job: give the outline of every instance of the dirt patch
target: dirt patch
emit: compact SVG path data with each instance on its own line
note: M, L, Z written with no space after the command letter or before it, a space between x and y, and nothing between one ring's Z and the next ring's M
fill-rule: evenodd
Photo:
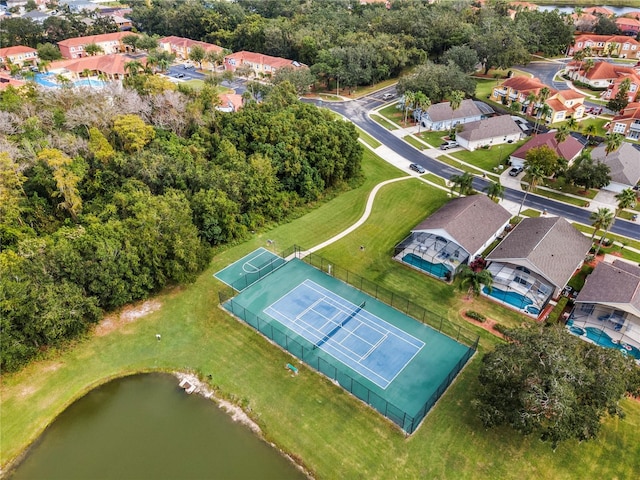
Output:
M160 301L156 300L148 300L140 304L128 306L119 312L111 314L103 318L95 328L94 332L96 336L104 336L128 324L132 323L140 318L158 310L162 305Z
M505 337L502 333L495 329L497 322L487 317L483 323L477 320L471 318L466 315L466 309L462 309L459 313L464 319L470 323L475 325L487 331L500 338L505 339Z
M37 390L37 388L33 386L24 386L18 393L18 398L23 399L24 399L34 394Z

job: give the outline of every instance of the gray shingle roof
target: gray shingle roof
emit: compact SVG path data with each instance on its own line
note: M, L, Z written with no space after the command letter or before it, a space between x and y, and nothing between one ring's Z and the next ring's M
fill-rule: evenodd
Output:
M522 130L511 117L507 115L496 116L478 121L472 122L465 124L462 132L456 134L460 137L469 141L475 141L497 137L501 135L505 135L521 134Z
M453 112L450 106L450 102L444 102L431 105L426 111L432 122L443 121L450 121L453 113L453 120L456 120L469 117L479 116L483 114L473 101L469 99L465 99L461 103L459 108L454 111Z
M623 142L620 148L607 156L604 143L592 150L591 154L591 158L604 163L609 166L611 171L610 175L613 182L634 186L640 179L640 147L627 142Z
M600 262L593 271L587 278L584 286L576 299L576 302L593 303L620 304L628 304L640 311L640 267L616 259L612 264Z
M511 215L508 211L484 195L478 194L453 199L438 210L414 228L413 231L427 231L437 229L444 229L456 242L471 254L475 253L488 240L510 219Z
M490 261L509 262L526 260L557 287L563 287L573 275L577 266L583 261L591 246L590 240L561 217L524 218L486 258Z

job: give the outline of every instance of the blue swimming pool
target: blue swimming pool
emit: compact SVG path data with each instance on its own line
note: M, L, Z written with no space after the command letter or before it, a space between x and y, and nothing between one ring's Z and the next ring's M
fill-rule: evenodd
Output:
M447 267L440 263L432 263L424 259L417 255L411 253L406 255L402 258L403 262L407 263L420 269L430 274L439 278L446 278L446 276L451 274L451 272Z
M622 352L623 354L632 356L637 359L640 359L640 349L627 343L614 341L607 333L600 329L595 327L588 327L582 328L573 325L573 320L569 320L567 323L567 327L572 334L579 336L585 336L597 345L607 348L613 348Z
M519 309L522 309L526 307L533 310L538 310L537 314L540 310L535 307L529 307L533 302L532 300L516 292L510 291L504 291L494 287L490 292L487 286L482 288L485 294ZM528 312L534 314L534 311Z
M37 84L47 87L52 88L59 88L60 84L56 80L56 76L50 73L39 73L35 75L34 80ZM86 86L97 88L105 86L107 83L99 80L85 79L81 79L71 83L70 85L75 87Z

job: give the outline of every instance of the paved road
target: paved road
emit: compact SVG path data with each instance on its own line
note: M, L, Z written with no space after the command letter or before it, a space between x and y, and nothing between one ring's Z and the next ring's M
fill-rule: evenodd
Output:
M195 79L202 80L206 77L204 74L197 72L195 68L184 68L184 66L180 64L181 65L174 65L169 68L168 76L184 80L188 80Z
M438 161L420 152L379 125L368 117L367 113L370 109L380 106L383 102L382 95L387 92L395 92L395 87L390 87L358 100L345 102L322 102L315 100L305 100L331 109L347 118L370 135L409 161L421 165L434 174L447 179L454 175L459 175L461 171ZM562 216L570 220L590 225L590 211L569 205L536 195L528 195L524 205L539 210L546 210L550 214ZM612 229L612 232L629 237L640 239L640 224L631 222L621 219L617 219ZM505 199L518 203L522 201L525 192L512 189L505 188ZM480 178L475 178L473 187L480 192L489 182Z

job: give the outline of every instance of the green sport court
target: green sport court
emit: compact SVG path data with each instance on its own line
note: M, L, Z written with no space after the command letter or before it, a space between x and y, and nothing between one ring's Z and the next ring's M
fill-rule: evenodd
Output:
M337 382L345 389L373 407L409 433L414 431L429 410L473 354L474 349L462 344L353 287L295 258L287 261L264 249L259 249L218 272L214 276L241 292L223 303L224 308L240 318L304 362Z

